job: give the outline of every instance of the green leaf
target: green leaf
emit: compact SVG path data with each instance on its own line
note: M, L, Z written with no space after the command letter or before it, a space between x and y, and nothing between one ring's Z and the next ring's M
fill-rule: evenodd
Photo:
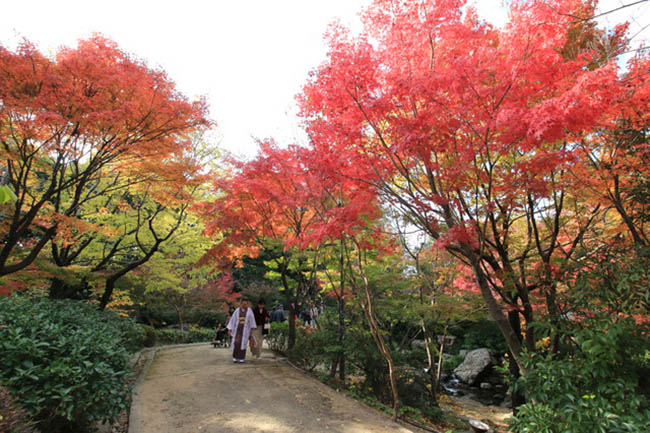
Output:
M1 186L0 187L0 204L4 204L10 201L14 201L18 199L12 189L8 186L4 185Z

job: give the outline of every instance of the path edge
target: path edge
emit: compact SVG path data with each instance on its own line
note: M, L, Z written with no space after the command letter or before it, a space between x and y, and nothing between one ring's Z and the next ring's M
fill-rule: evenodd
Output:
M417 429L412 433L444 433L437 430L412 423L401 419L393 420L391 416L380 410L348 395L344 392L339 391L315 378L306 371L295 365L287 358L284 357L277 360L293 368L306 377L324 387L335 392L367 409L369 411L378 415L386 420L410 429Z
M139 351L137 356L133 357L132 365L135 365L143 356L147 358L144 366L139 373L137 378L133 385L132 392L132 399L129 412L127 433L141 433L142 430L140 420L141 407L139 396L137 391L139 387L144 381L147 375L151 365L158 351L186 347L204 345L209 345L209 342L202 342L200 343L179 344L173 345L156 346L149 348L145 348Z

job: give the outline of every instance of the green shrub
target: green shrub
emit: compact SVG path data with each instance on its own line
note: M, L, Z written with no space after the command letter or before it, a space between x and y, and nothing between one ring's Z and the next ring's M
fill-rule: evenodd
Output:
M157 337L156 330L152 327L148 325L143 324L139 324L140 328L144 331L145 335L144 341L143 342L143 346L146 347L151 347L155 346L157 341Z
M429 377L423 373L421 369L417 369L412 367L402 367L396 369L396 377L399 394L403 404L423 411L435 406L431 393L428 387L429 383Z
M511 427L512 431L519 433L537 432L541 433L650 432L650 330L647 323L650 287L650 249L642 247L626 248L614 242L595 251L580 252L573 261L571 269L575 278L565 278L570 289L563 292L560 304L571 305L571 315L564 316L558 323L536 322L536 334L548 336L548 353L544 353L545 345L540 343L540 352L522 358L528 373L515 384L529 398L527 403L520 407Z
M454 355L454 356L448 359L443 360L442 367L443 370L447 371L451 371L458 367L463 361L465 356L461 355Z
M158 305L150 305L146 310L146 321L150 323L157 328L163 326L177 324L178 322L178 315L174 309Z
M392 398L388 377L388 367L384 358L382 357L372 336L368 330L359 326L352 326L347 330L344 343L344 350L348 365L350 367L355 367L362 371L364 377L361 392L365 394L372 394L382 401L387 402ZM349 367L349 372L354 371Z
M199 328L197 329L192 329L184 331L175 329L161 329L155 330L156 338L157 343L162 345L181 344L208 342L212 341L215 334L215 330Z
M185 324L194 324L202 328L216 328L217 324L225 321L227 314L224 312L217 312L210 310L196 309L198 310L189 310L184 313L183 320ZM174 325L178 324L178 314L173 308L157 305L151 305L146 311L146 321L148 321L158 328L167 325Z
M323 348L321 338L320 339L322 332L312 328L296 327L296 340L293 348L289 350L287 354L290 360L298 367L311 372L321 361L321 355Z
M83 431L94 421L112 421L129 403L129 390L125 380L128 374L128 347L137 345L128 339L138 334L132 323L110 312L100 312L93 306L70 300L55 301L46 299L14 296L0 300L0 380L18 401L39 423L39 428L45 432Z
M285 354L297 366L308 371L313 371L318 364L327 362L328 358L328 350L332 348L329 339L330 334L321 329L303 327L299 326L296 327L296 339L294 347L290 350L287 350L289 326L287 322L275 322L271 324L271 332L265 337L270 349Z
M287 322L272 322L271 325L271 330L269 334L265 337L268 345L271 350L281 353L285 353L287 349L288 342L288 338L289 326Z
M124 348L130 353L134 353L144 347L147 338L146 331L140 326L132 320L121 317L117 314L113 314L112 312L106 311L104 319L108 325L115 328L121 337Z
M20 407L16 401L10 394L6 388L0 386L0 432L7 433L37 433L37 431L34 427L34 422L30 419L28 414Z
M314 355L320 363L329 366L332 362L337 360L344 352L344 346L339 340L339 326L337 314L330 309L320 316L318 320L319 326L319 332L311 337L317 339L316 344L319 350Z
M474 322L462 322L451 333L457 336L458 340L452 349L457 353L457 349L464 349L471 350L479 348L487 348L494 354L500 355L507 352L507 346L503 336L495 322L488 320L481 320Z
M187 323L193 323L197 325L202 328L209 328L214 329L220 323L224 323L227 315L225 312L218 312L203 310L195 310L188 313L185 318Z
M638 392L639 379L648 372L638 368L648 356L648 343L643 336L635 337L636 324L630 320L612 323L608 317L603 320L593 320L585 327L575 330L573 337L576 346L572 352L561 357L556 354L535 353L524 357L524 364L528 373L515 384L529 395L529 402L520 406L511 426L512 431L520 433L570 433L617 432L641 433L650 431L650 412L647 399Z

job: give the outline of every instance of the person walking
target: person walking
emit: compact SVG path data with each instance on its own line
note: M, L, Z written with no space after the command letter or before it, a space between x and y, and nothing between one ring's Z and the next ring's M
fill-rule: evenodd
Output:
M257 328L253 312L247 299L241 298L240 305L233 313L227 327L229 335L233 336L232 341L231 348L233 352L233 362L244 363L249 340L251 336L251 330Z
M256 358L260 358L262 350L263 343L264 325L269 322L270 318L270 314L265 307L265 302L263 299L259 299L257 307L253 310L255 321L258 327L253 330L254 344L251 344L251 350L253 354Z
M271 322L284 322L285 320L284 312L282 307L280 304L276 304L274 311L271 313L271 317L270 318Z

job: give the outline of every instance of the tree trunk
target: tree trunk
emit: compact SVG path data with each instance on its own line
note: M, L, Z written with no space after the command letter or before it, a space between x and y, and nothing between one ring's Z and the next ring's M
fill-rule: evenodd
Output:
M515 415L518 407L526 403L526 398L524 394L518 391L512 391L511 396L511 400L513 411ZM513 329L521 336L521 325L518 311L510 311L508 314L508 319ZM508 352L511 361L509 363L509 371L513 381L517 379L521 376L521 372L518 363L513 361L512 351Z
M425 321L423 319L421 323L421 328L423 332L425 343L426 350L427 354L427 376L428 374L431 389L430 390L430 394L431 400L433 405L438 406L437 398L439 379L439 375L434 370L435 364L432 350L431 350L433 342L428 328ZM440 362L439 364L438 372L440 371Z
M339 263L340 293L338 297L337 308L338 306L338 343L340 348L340 352L338 357L339 373L339 379L342 385L345 385L346 374L345 369L345 354L344 350L345 324L345 302L344 298L345 278L345 259L343 239L341 239L339 246Z
M441 379L442 367L444 355L445 345L446 336L449 324L446 324L443 330L443 338L440 347L439 352L437 369L436 374L436 387L438 387L440 383ZM437 393L437 388L436 391Z
M330 362L329 377L330 379L334 379L335 375L336 375L337 367L339 359L335 359Z
M289 285L287 278L288 271L286 262L278 262L281 280L285 293L285 299L288 307L289 313L288 321L289 329L288 335L287 350L293 349L296 339L296 323L295 318L297 309L296 300L292 290Z
M362 302L371 333L381 354L388 364L389 370L389 377L393 401L393 412L392 419L396 420L398 416L398 411L401 405L397 385L397 381L395 375L394 362L388 348L387 348L374 314L374 310L368 282L364 276L364 280L365 302Z
M389 378L393 401L393 412L392 419L396 420L398 415L398 411L401 405L397 385L395 374L394 362L391 355L386 346L380 330L370 310L367 313L367 317L369 322L371 333L381 354L387 362L389 370Z
M339 379L342 385L346 384L345 383L345 353L343 347L344 343L345 331L345 307L344 300L341 295L338 300L338 342L340 349L338 358L339 374Z
M291 349L295 346L296 338L296 306L294 302L289 302L289 315L288 320L289 328L288 341L287 350Z
M521 374L525 374L525 370L520 362L520 357L522 350L521 334L515 331L508 319L494 297L486 276L481 268L478 257L471 250L467 250L463 253L470 259L474 273L477 278L482 297L486 303L490 316L496 323L505 339L509 349L512 355L512 359L518 364Z
M99 308L102 312L104 310L110 301L113 292L115 287L115 283L118 278L114 278L114 275L106 279L105 288L104 292L100 301Z

